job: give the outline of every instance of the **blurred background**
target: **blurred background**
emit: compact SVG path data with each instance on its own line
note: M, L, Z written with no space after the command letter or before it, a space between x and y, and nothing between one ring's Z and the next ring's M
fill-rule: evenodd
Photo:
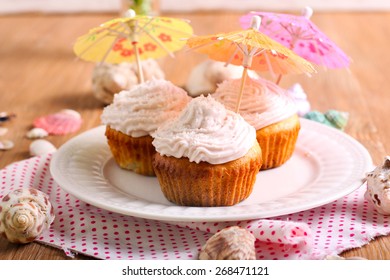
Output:
M189 12L199 10L231 10L242 11L255 9L272 10L298 10L305 6L311 6L314 10L319 11L382 11L390 9L390 1L386 0L295 0L222 0L194 1L186 0L182 1L174 0L150 0L156 2L161 12ZM121 10L124 2L134 1L135 2L141 2L142 0L71 0L64 1L62 0L0 0L0 13L41 12L54 12L58 13L67 12L111 12Z

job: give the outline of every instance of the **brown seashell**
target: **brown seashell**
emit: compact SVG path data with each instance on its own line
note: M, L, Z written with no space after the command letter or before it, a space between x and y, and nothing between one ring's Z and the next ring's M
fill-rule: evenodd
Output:
M199 259L202 260L254 260L256 259L254 246L255 238L250 232L237 226L233 226L224 229L212 236L206 243L202 248L199 254Z
M92 88L94 97L106 105L112 103L114 94L118 93L123 90L128 90L139 84L137 73L138 73L137 67L135 63L122 62L118 64L111 64L105 63L96 65L92 74ZM165 79L165 74L155 59L148 59L141 62L145 81L156 79Z
M17 189L4 196L0 204L0 234L6 237L11 243L29 243L36 239L44 230L48 229L54 220L54 210L46 194L38 190L31 188L27 188L23 189Z
M210 60L205 60L194 67L191 71L185 86L187 91L190 96L195 97L199 96L203 94L206 95L214 93L216 91L218 84L219 84L226 80L231 79L241 78L242 74L242 70L241 66L230 64L226 65L226 63L218 61ZM255 71L249 70L248 73L251 78L259 78Z
M366 177L367 181L367 189L365 194L365 198L372 203L372 204L379 213L386 215L390 215L390 156L386 156L382 165L378 166L372 171L368 173Z

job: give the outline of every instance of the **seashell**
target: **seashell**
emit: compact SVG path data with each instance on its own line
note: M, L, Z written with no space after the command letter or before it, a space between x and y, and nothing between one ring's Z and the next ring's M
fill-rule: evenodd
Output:
M0 123L2 123L10 120L16 116L15 114L11 113L4 112L0 112Z
M13 148L14 147L14 143L10 140L1 140L0 143L0 150L9 150Z
M69 109L65 109L56 113L40 117L34 120L33 124L35 128L40 128L46 130L49 134L56 135L63 135L75 132L81 128L82 119L79 113L73 110Z
M346 112L342 112L334 110L328 110L327 112L323 113L322 113L318 111L311 111L305 114L303 117L310 120L316 121L318 122L329 126L335 128L342 130L346 127L349 118L349 114Z
M41 128L34 128L27 132L26 136L30 139L43 138L48 136L48 132L45 130Z
M109 64L105 63L96 65L92 74L92 86L94 97L105 104L108 104L112 103L114 94L118 93L123 90L128 90L138 84L137 68L136 64L124 62L117 64ZM152 59L141 61L145 81L153 79L164 79L165 75L156 61Z
M0 202L0 235L2 235L13 243L27 243L31 242L41 235L42 232L50 227L55 218L54 209L47 194L33 188L16 189L4 196Z
M3 136L7 134L8 130L8 128L2 127L0 127L0 136Z
M329 126L333 126L332 125L329 121L325 116L324 114L318 111L310 111L304 115L304 118L318 122Z
M386 215L390 215L390 156L386 156L382 165L377 167L366 175L367 183L367 189L365 193L365 198L369 201L371 201L377 211L382 214Z
M230 64L225 67L225 63L217 61L209 60L205 60L193 68L190 74L185 87L191 97L196 97L202 94L206 95L215 92L218 84L223 82L224 80L231 79L242 78L242 67ZM252 78L259 78L255 71L248 71L248 75Z
M341 112L334 110L328 110L328 111L324 113L324 114L327 119L332 125L334 127L343 130L346 126L348 122L349 117L349 113L345 112Z
M307 96L302 87L299 83L295 84L289 88L288 88L286 92L289 97L291 97L297 109L297 114L302 117L303 116L311 110L311 106L308 100L307 101Z
M233 226L224 229L212 236L206 243L202 248L199 254L199 259L202 260L255 260L255 248L254 246L255 238L250 232L245 229L241 228L237 226Z
M30 145L29 149L31 157L32 156L39 156L54 152L57 150L55 146L53 144L46 140L40 139L36 140L34 140Z

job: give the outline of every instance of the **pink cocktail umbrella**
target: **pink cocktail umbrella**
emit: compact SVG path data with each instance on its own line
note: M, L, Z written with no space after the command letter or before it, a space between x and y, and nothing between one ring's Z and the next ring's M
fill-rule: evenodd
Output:
M333 42L310 20L313 10L307 6L303 11L301 15L296 15L279 13L261 12L251 12L241 17L240 22L243 28L248 28L251 18L255 15L262 17L260 30L271 38L289 48L302 57L311 62L317 65L323 66L331 69L348 67L351 61L349 57Z

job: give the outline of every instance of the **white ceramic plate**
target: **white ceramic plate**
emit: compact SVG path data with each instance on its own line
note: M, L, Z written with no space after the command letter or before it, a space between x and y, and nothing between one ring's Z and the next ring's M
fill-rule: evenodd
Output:
M366 172L372 168L372 160L366 149L356 140L344 133L332 128L302 118L301 123L302 127L298 139L295 151L291 159L282 166L271 170L263 171L258 173L253 192L248 199L234 206L226 207L188 207L178 206L166 200L161 191L157 179L136 174L130 171L123 170L118 167L112 157L104 135L105 127L101 126L80 134L63 145L53 156L50 168L53 178L64 190L81 200L95 206L117 213L151 219L171 221L225 221L242 220L272 217L297 212L326 204L346 195L358 188L363 182Z

